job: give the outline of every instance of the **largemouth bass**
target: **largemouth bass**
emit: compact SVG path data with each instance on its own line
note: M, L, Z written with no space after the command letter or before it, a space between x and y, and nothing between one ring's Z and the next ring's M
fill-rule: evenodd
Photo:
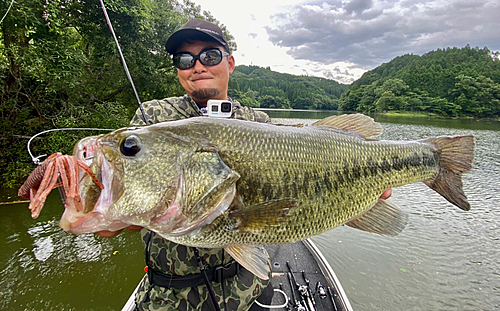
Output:
M169 240L189 246L225 248L237 261L260 277L267 278L269 268L261 246L296 242L319 234L344 224L361 230L386 235L396 235L405 227L407 216L398 207L378 197L387 189L415 182L423 182L461 209L469 211L470 207L462 188L461 174L470 170L473 159L474 141L472 136L430 138L418 141L380 141L372 139L382 133L381 126L366 116L357 114L330 117L305 127L281 126L230 119L194 118L140 127L119 129L109 134L87 138L77 144L74 155L86 162L105 187L102 191L88 175L83 175L79 185L84 209L81 213L67 207L60 224L66 231L80 234L106 230L117 230L129 225L138 225L151 229Z

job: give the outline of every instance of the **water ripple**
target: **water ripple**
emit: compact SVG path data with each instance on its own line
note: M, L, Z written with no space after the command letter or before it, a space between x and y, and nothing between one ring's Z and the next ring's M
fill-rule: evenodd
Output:
M314 239L323 251L339 277L355 310L496 310L500 305L500 209L498 205L500 198L498 187L500 183L500 131L474 131L412 125L384 124L383 139L410 140L443 135L475 135L476 142L474 169L464 177L464 189L471 205L471 211L467 212L458 209L422 183L409 185L395 189L391 201L409 213L408 225L397 238L380 237L344 227L333 230Z

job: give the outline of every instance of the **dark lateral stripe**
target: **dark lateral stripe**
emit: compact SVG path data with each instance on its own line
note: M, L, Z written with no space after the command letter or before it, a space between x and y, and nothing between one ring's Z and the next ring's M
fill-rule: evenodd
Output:
M249 179L247 191L251 191L267 200L288 197L297 197L302 194L307 196L312 195L321 195L326 192L336 191L341 187L347 184L353 184L359 179L372 177L391 172L407 170L422 167L434 167L440 162L437 153L432 154L421 151L421 153L415 152L411 156L402 158L397 155L390 158L385 158L378 160L370 158L364 163L354 160L344 163L343 168L337 171L329 170L320 173L316 171L309 171L303 172L303 177L293 176L292 172L285 172L282 177L280 185L265 183L261 180L260 175L256 174Z

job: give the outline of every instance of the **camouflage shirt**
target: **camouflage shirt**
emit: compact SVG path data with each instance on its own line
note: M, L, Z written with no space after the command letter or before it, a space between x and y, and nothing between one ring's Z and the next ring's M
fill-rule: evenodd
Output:
M168 275L179 276L200 273L194 252L194 248L174 243L163 238L157 234L146 229L142 229L141 236L148 268ZM151 284L147 277L140 287L135 299L138 310L212 310L207 289L205 285L180 289L174 288L167 288ZM239 311L248 310L270 281L260 279L245 269L240 269L235 276L224 279L222 283L212 282L212 286L221 310L224 310L223 297L225 297L226 309ZM144 110L148 124L199 116L203 115L198 106L188 95L180 97L173 97L160 100L154 100L143 103ZM206 270L226 264L234 260L222 249L208 249L198 248L199 253ZM270 118L265 113L241 106L237 101L233 101L233 111L232 118L263 122L270 122ZM139 108L131 122L131 125L145 125L141 111Z
M160 100L154 100L143 103L144 112L145 112L148 124L152 124L165 121L178 120L186 118L201 116L203 115L198 106L187 94L181 97L173 97ZM269 123L270 119L268 115L261 111L256 111L251 108L242 106L238 101L232 101L233 105L233 113L231 118L260 122L265 123ZM136 113L131 122L131 125L145 125L141 110L137 109Z

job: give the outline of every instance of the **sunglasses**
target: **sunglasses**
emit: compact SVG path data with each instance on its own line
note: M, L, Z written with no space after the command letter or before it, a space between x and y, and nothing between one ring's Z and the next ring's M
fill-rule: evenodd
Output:
M176 68L181 69L187 69L192 68L195 64L197 59L202 64L206 66L213 66L219 64L224 56L229 56L229 53L220 51L218 48L210 48L212 49L207 49L201 52L197 56L190 53L184 52L174 54L173 59L173 63Z

